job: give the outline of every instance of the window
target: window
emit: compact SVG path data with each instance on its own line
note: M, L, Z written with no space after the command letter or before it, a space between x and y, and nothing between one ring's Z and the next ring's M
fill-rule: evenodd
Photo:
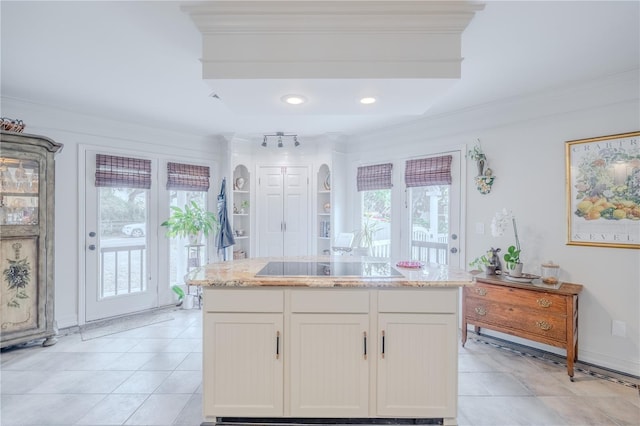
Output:
M182 208L193 201L202 208L207 208L207 196L209 185L210 170L208 166L203 166L179 163L167 162L167 189L169 193L169 205ZM206 252L206 245L196 252L200 254L200 259L190 259L189 250L187 238L172 237L169 242L169 286L184 284L184 276L190 267L204 265L208 256Z
M391 245L391 199L392 177L392 163L374 165L359 167L357 177L357 188L362 194L361 213L362 211L361 226L356 243L361 247L369 247L372 255L378 257L389 257Z
M151 160L96 154L96 165L95 184L98 195L98 210L100 229L99 241L100 253L100 278L98 298L103 299L111 297L143 292L147 290L146 270L147 266L146 252L147 244L146 232L148 221L147 217L149 190L151 186Z
M452 155L407 160L405 168L405 183L408 189L411 210L410 215L410 224L411 234L410 243L411 259L420 261L443 264L448 264L448 248L450 197L450 185L452 181L451 171Z

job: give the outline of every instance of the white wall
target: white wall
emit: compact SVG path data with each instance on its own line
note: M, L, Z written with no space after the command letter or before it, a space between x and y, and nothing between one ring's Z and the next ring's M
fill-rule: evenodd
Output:
M374 130L353 138L347 148L347 157L337 154L347 170L334 170L334 178L342 176L341 182L333 181L333 188L354 188L339 199L355 200L354 164L360 161L395 158L474 144L479 137L497 179L490 195L480 195L474 187L475 164L467 161L466 186L466 242L467 262L493 245L505 247L512 243L510 233L497 240L489 232L491 219L496 211L504 207L513 210L517 217L526 271L537 272L541 261L552 259L562 266L562 280L582 284L586 287L580 297L579 359L640 376L640 250L571 246L566 245L566 215L564 153L565 141L640 130L640 86L638 69L625 73L571 87L488 105L453 114L418 120L401 126ZM336 155L335 150L318 147L316 151L308 147L294 157L271 151L266 155L254 146L239 148L216 138L177 133L108 121L38 105L2 98L3 115L24 119L29 133L42 134L66 145L56 161L56 317L61 328L78 323L78 258L84 248L79 246L78 213L83 198L78 193L78 144L113 147L167 155L191 156L223 161L215 185L221 176L230 172L227 162L249 157L253 168L257 163L298 164L302 161L318 165ZM614 318L627 324L627 338L611 336L611 322ZM344 217L337 218L349 227L350 205L347 201ZM484 223L485 235L475 234L476 223ZM318 142L334 143L329 139Z
M43 105L2 98L2 116L19 117L27 124L25 132L46 136L64 145L63 150L56 156L55 217L55 317L61 329L79 324L79 307L83 304L78 300L80 287L84 284L79 272L80 256L84 256L84 245L79 234L83 218L84 196L79 191L78 153L80 145L110 148L135 153L144 153L150 156L186 159L193 158L198 164L204 160L211 162L213 172L210 193L215 193L220 181L220 162L224 146L218 138L191 135L107 120L62 110Z
M634 71L571 87L480 107L455 114L420 120L404 125L372 131L358 136L349 153L351 168L358 159L376 157L410 155L418 149L430 152L437 147L467 144L470 149L479 137L496 179L491 194L481 195L475 188L473 177L477 174L475 163L467 160L466 233L467 262L484 253L490 246L506 247L514 243L512 231L499 238L491 237L490 224L495 212L503 208L512 209L516 217L526 272L539 273L541 262L551 259L561 265L561 280L583 284L584 289L579 299L579 360L640 376L640 250L566 245L565 141L640 130L639 73ZM612 319L626 322L627 338L611 336ZM476 223L484 224L485 234L476 234ZM528 344L533 342L500 336ZM556 348L542 347L557 352Z

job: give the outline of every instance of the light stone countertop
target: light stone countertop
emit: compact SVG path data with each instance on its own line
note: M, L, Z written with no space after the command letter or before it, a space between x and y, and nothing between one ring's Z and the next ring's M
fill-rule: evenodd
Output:
M400 268L396 266L397 261L393 260L368 257L348 256L302 256L300 257L281 257L255 258L212 263L190 272L187 276L188 284L200 286L225 287L264 287L275 286L329 288L336 287L368 288L429 287L456 287L472 285L472 275L463 270L444 265L430 264L425 264L419 269ZM374 263L387 262L403 275L399 277L326 276L255 276L268 262L357 262Z

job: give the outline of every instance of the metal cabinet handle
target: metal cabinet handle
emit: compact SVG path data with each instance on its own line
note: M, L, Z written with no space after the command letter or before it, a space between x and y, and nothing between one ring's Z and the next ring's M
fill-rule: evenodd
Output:
M279 349L280 337L280 333L281 332L277 331L276 336L276 359L279 359Z
M546 308L547 308L552 306L552 302L545 298L539 298L541 299L537 299L537 302L541 307Z
M484 288L476 288L475 290L477 294L481 296L485 296L487 294L487 290Z
M381 356L384 360L385 356L385 332L383 329L381 332Z
M485 316L487 312L485 308L483 307L476 307L475 310L476 313L481 316Z
M367 331L363 332L363 357L366 361L367 358Z
M536 321L536 325L541 329L545 331L547 331L551 329L552 327L553 326L545 321Z

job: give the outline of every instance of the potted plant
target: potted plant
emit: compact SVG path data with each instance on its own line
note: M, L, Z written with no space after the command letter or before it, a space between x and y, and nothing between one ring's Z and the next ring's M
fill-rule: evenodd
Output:
M490 260L489 262L488 254L486 254L479 257L476 257L473 261L469 263L469 266L473 268L470 272L475 275L476 274L482 272L483 269L487 270L487 267L491 265Z
M372 254L371 251L373 244L374 238L374 234L380 230L380 225L376 222L370 221L368 217L363 224L360 230L355 233L354 238L354 248L355 246L354 254L361 255L365 255L369 256Z
M201 240L202 235L208 236L210 232L218 229L218 221L216 215L202 208L196 202L192 201L184 206L184 209L176 206L171 206L172 213L168 219L160 225L168 228L166 235L169 237L188 237L190 244L198 244Z
M510 275L514 277L518 277L522 276L522 269L523 265L520 260L521 250L518 234L515 216L511 212L504 208L502 211L496 213L492 221L491 227L493 236L499 236L503 235L510 221L513 227L515 240L515 245L510 245L503 257Z

